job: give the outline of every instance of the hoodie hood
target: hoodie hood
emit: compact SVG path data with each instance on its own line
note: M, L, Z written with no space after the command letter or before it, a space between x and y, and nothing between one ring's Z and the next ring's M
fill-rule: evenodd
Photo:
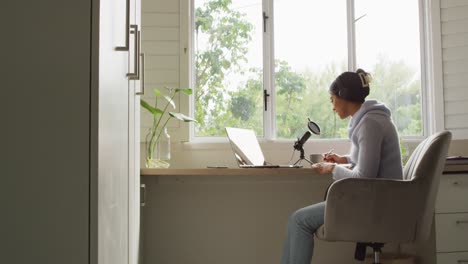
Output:
M361 107L352 117L349 124L348 131L349 137L350 139L355 129L360 122L363 117L367 114L378 115L383 116L380 118L390 118L391 116L391 111L385 106L386 105L375 100L368 100L363 103Z

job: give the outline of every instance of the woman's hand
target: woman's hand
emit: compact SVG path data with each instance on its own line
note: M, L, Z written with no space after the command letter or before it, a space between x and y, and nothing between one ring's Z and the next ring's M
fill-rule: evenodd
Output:
M331 174L336 165L336 163L326 162L319 162L321 163L316 163L312 165L312 168L317 172L320 174Z
M347 158L343 156L339 155L335 153L326 153L324 154L323 155L323 160L326 162L328 162L342 164L348 163Z

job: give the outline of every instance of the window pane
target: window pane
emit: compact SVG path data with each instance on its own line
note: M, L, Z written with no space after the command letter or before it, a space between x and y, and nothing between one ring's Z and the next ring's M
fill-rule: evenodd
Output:
M254 129L259 136L263 135L263 93L262 44L262 3L258 0L235 0L231 1L211 0L195 0L194 50L195 54L195 117L198 122L195 126L195 136L218 136L225 135L224 127L228 126L250 128Z
M355 0L356 54L358 67L370 72L373 77L369 98L374 98L380 100L390 107L393 113L393 119L401 135L412 136L422 135L421 78L419 18L419 8L417 0L396 0L386 1L364 0Z
M346 12L346 1L340 0L314 1L310 0L274 0L275 85L276 95L277 137L282 138L296 138L304 133L307 129L307 118L309 117L321 127L322 133L321 138L346 137L347 133L346 129L347 121L341 120L335 116L330 102L328 90L329 86L336 76L347 68L347 35Z

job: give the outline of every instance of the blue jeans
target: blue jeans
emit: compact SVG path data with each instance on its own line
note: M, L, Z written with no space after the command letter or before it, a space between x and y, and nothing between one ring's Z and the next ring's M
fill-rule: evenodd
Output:
M324 222L325 201L299 209L290 216L287 227L287 236L284 245L283 255L281 260L281 264L310 264L313 252L314 242L314 233Z

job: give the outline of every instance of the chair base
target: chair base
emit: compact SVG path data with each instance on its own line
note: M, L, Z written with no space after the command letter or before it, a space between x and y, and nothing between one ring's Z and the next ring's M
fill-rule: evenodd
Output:
M361 261L365 260L366 251L366 247L368 246L372 248L374 256L374 260L373 264L381 264L380 261L381 248L384 246L384 243L365 243L359 242L357 243L356 244L355 255L355 259Z

